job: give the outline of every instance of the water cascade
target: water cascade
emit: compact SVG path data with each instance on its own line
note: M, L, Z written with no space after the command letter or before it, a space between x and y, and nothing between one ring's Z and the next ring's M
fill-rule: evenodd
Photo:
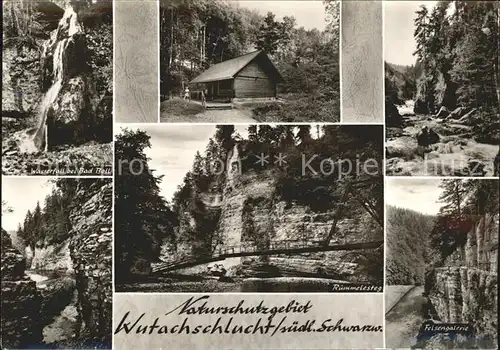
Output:
M233 181L234 176L241 173L241 161L239 157L239 153L238 149L237 144L235 144L228 160L227 165L227 171L229 183L232 184L232 179Z
M53 105L62 88L66 70L64 57L65 59L66 50L70 42L74 42L74 36L82 32L82 30L77 20L77 15L71 5L67 5L63 16L59 22L58 28L51 33L50 37L44 44L41 59L44 60L53 50L52 65L52 84L42 98L36 116L36 129L32 137L24 140L20 145L20 151L23 153L35 153L43 149L47 152L48 146L47 117L49 110Z

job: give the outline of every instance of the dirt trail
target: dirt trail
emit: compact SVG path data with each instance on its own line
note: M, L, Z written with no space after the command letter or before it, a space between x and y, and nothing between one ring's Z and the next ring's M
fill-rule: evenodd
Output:
M479 177L483 166L484 176L494 176L493 160L497 154L499 146L481 143L473 141L471 127L458 121L448 120L422 115L405 115L403 124L403 128L389 128L387 133L386 150L387 175L401 175L405 176L418 175L449 176L475 176L466 172L472 171ZM440 137L440 141L430 146L426 151L417 144L417 135L424 125L433 129Z
M238 109L229 109L225 110L217 109L207 109L202 112L197 114L193 116L183 116L167 115L162 112L161 119L162 122L179 123L254 123L257 121L252 117L252 113L250 110Z
M409 348L414 345L415 345L420 327L424 321L423 312L424 305L427 303L427 298L422 295L425 287L417 286L405 295L400 301L396 303L394 307L386 316L385 336L386 338L386 348Z

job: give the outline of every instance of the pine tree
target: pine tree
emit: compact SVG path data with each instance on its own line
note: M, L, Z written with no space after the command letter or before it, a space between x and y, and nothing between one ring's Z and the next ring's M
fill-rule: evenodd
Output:
M160 188L161 176L154 176L148 165L149 158L145 155L145 149L151 146L149 137L144 131L135 131L125 130L116 138L115 149L116 156L115 189L115 232L116 278L121 281L129 277L133 266L140 261L143 265L157 259L160 252L161 241L172 233L174 218L168 207L166 200L160 195Z
M302 144L306 144L310 142L311 141L311 137L310 130L311 126L309 125L299 125L298 128L298 132L296 136L300 141Z
M258 49L264 50L267 54L272 55L278 50L279 45L280 41L283 37L283 33L282 24L275 20L275 16L272 12L268 12L266 16L263 21L264 22L259 29L259 33L256 40L255 45Z
M443 190L438 200L444 204L440 209L440 215L453 214L457 214L459 217L462 213L462 207L464 199L466 192L464 188L464 184L462 180L458 179L449 179L445 180L442 180L439 187Z
M229 151L234 145L234 134L235 130L234 125L217 125L216 128L215 139L222 149L226 151L226 156Z

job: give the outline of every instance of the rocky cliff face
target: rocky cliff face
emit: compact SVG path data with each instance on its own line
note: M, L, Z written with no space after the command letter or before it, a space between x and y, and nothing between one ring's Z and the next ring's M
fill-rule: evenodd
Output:
M276 193L278 175L273 170L258 172L251 171L241 174L237 164L231 164L232 153L230 152L227 178L219 193L202 194L203 198L212 199L208 205L211 209L220 211L215 235L217 239L212 242L212 251L227 250L234 246L248 245L265 249L275 242L291 241L318 244L327 237L333 222L337 208L326 212L315 212L306 206L295 202L288 203L279 199ZM326 276L354 282L377 282L375 276L365 271L374 263L361 252L336 251L332 252L311 253L288 256L277 255L235 258L230 261L239 259L240 264L238 268L231 268L230 272L245 276L269 277L274 276ZM341 219L337 224L337 233L332 239L332 243L353 243L382 240L383 232L373 219L356 203L348 202L346 206L349 218ZM185 241L178 245L174 260L185 258L193 255L192 246L195 242ZM196 224L195 219L186 215L180 218L178 237L187 237L186 232ZM172 258L171 251L163 246L164 260ZM375 252L382 262L383 252Z
M41 305L41 299L36 287L35 282L25 275L26 263L25 258L17 250L13 248L11 240L6 231L2 229L1 248L1 307L2 311L1 316L1 328L2 348L24 348L34 344L40 344L42 339L42 328L39 316Z
M486 340L491 344L497 345L497 314L498 306L497 281L498 242L499 216L488 214L479 218L467 235L467 240L465 246L458 249L445 259L444 266L435 269L429 292L429 297L437 316L442 322L461 323L469 323L475 328L478 341Z
M71 236L70 251L76 278L76 286L78 293L78 308L83 320L82 328L80 331L83 337L91 339L107 346L111 346L112 302L112 186L110 181L93 183L89 188L78 187L75 199L75 206L70 216L72 228Z
M36 48L30 47L7 46L3 48L3 55L2 70L3 74L2 95L2 113L6 116L24 116L30 109L36 101L41 93L41 89L38 78L41 66Z

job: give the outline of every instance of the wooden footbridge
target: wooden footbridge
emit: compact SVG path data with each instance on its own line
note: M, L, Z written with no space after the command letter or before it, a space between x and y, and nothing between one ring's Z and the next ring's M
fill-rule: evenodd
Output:
M284 240L280 241L270 242L268 246L264 248L259 248L255 245L250 245L246 242L240 245L227 247L218 250L211 256L203 256L184 259L179 261L162 263L154 266L152 270L153 274L161 273L199 265L212 262L224 260L228 258L252 256L265 256L286 254L284 255L332 251L347 251L371 249L377 249L383 245L383 241L377 241L357 243L335 244L326 245L322 244L313 244L309 241L302 241Z
M334 251L351 251L380 248L384 244L383 240L364 242L343 242L345 243L332 242L332 238L335 236L338 222L341 218L343 213L343 205L350 196L367 211L378 224L383 228L383 211L382 206L376 206L373 199L366 195L370 186L379 183L383 183L381 177L371 177L367 179L351 181L344 181L343 186L343 191L340 203L340 207L337 211L330 229L326 238L319 242L291 240L270 241L266 244L247 241L235 246L227 246L218 249L210 255L185 258L186 259L170 262L166 262L155 265L152 269L152 274L157 274L161 273L227 259L228 258L252 256L289 255L307 253Z

